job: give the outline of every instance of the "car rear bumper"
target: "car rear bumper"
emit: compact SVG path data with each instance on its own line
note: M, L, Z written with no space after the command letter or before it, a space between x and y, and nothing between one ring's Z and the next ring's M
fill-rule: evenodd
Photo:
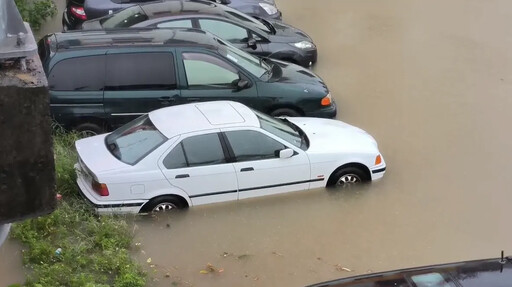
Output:
M78 29L80 25L81 25L83 21L73 16L68 13L68 8L65 8L62 15L62 21L63 31L74 30Z
M94 210L99 214L129 214L138 213L145 202L143 201L102 201L97 199L93 194L94 192L91 187L91 183L89 179L85 176L83 171L78 163L74 165L77 176L77 184L79 188L79 193Z

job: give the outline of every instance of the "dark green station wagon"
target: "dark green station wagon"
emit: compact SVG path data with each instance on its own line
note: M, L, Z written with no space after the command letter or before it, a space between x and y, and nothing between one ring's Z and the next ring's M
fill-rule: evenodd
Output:
M130 29L126 30L90 31L49 34L39 42L39 54L49 82L51 113L55 120L65 128L90 133L102 133L113 129L144 113L167 106L199 101L226 100L237 101L273 116L305 116L331 118L335 117L337 109L327 87L321 79L310 71L300 66L272 59L258 58L242 51L207 32L196 29Z

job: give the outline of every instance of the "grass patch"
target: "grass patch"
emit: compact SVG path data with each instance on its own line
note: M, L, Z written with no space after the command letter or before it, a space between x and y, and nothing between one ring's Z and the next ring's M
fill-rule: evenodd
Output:
M97 216L78 195L73 166L76 161L74 141L79 137L75 134L65 134L59 131L54 135L54 148L56 164L56 172L57 192L61 193L64 199L60 202L56 211L49 215L19 223L13 225L11 236L21 241L27 248L23 253L24 264L31 270L25 285L38 287L49 286L101 286L136 287L145 285L145 275L137 264L133 262L128 250L133 242L126 220L122 217L116 216Z

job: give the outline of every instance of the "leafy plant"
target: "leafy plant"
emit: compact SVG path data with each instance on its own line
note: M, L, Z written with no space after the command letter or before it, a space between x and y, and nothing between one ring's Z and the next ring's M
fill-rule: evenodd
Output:
M57 12L56 4L52 0L14 0L22 17L24 21L28 22L33 30L40 30L41 26L47 19L55 16Z
M92 286L141 287L145 285L145 275L130 256L129 251L132 241L132 236L129 230L126 218L117 216L97 216L77 194L73 165L76 161L77 156L74 147L74 141L79 137L72 133L65 133L61 130L57 129L54 135L54 144L57 178L57 191L64 196L58 207L52 214L42 217L25 221L13 225L11 236L21 241L27 247L23 252L24 264L31 270L25 286L54 286L87 287Z

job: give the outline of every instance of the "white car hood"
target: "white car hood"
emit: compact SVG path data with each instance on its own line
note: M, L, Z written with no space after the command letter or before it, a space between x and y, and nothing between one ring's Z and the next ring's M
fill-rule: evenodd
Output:
M75 143L76 148L80 158L89 170L96 174L112 170L115 170L129 167L131 166L120 161L109 152L105 144L105 137L109 134L103 134L78 140Z
M295 117L286 119L295 124L305 132L310 142L310 145L307 152L310 153L329 153L346 152L355 153L359 152L364 153L378 153L378 147L377 143L373 137L363 130L338 120L298 117Z

